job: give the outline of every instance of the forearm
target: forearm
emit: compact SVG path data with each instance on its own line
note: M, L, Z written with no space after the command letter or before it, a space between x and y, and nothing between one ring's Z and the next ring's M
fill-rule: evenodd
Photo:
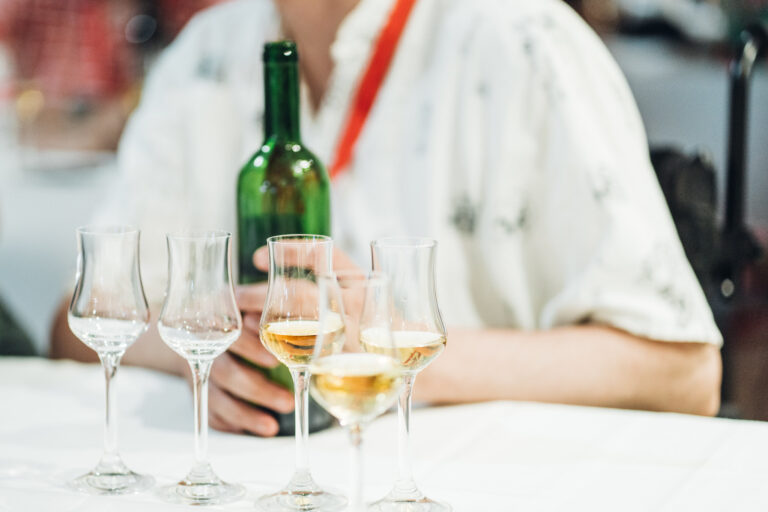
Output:
M575 326L546 331L526 332L510 330L453 330L449 332L447 351L419 376L416 399L437 402L465 402L489 400L522 400L706 414L715 414L718 408L721 367L719 352L716 347L694 343L668 343L645 340L614 329L598 326Z
M129 365L140 366L182 376L186 370L186 362L165 345L160 338L157 330L156 321L159 311L152 310L150 316L150 327L126 352L122 362ZM97 354L74 336L68 326L67 317L67 303L62 303L56 315L52 330L49 357L56 359L72 359L85 362L95 362L99 360Z

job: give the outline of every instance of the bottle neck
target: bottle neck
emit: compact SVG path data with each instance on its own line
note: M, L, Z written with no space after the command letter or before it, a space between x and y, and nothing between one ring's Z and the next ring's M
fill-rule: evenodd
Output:
M264 124L265 132L265 138L276 137L282 139L300 142L299 103L299 90L298 67L295 62L274 62L264 64L265 110Z

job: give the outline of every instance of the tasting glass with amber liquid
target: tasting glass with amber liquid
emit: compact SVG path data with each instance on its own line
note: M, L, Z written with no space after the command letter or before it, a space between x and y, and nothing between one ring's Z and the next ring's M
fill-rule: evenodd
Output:
M315 345L320 326L317 279L318 275L330 273L332 266L332 241L328 236L299 234L270 237L267 241L269 252L269 268L267 296L260 324L260 337L264 347L289 369L294 383L295 405L296 470L289 483L282 490L260 497L256 505L269 512L312 511L333 511L343 509L347 502L344 497L320 488L315 482L310 473L307 448L308 440L308 409L310 366L315 356ZM342 324L328 321L323 325L324 335L341 343Z

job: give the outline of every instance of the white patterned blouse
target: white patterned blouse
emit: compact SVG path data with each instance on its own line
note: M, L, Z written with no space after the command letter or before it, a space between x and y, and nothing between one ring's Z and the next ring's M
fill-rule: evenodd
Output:
M350 169L333 183L333 234L337 244L364 265L369 265L368 241L387 235L427 235L438 239L438 285L441 308L448 325L542 329L588 322L606 324L654 340L722 343L710 310L682 249L652 169L641 119L625 80L600 39L560 0L418 0L380 93L356 147ZM128 124L119 152L122 181L101 212L100 220L137 223L142 229L142 266L149 296L154 302L162 299L166 269L164 232L185 228L224 228L235 232L235 186L238 169L262 141L263 88L260 56L263 42L279 37L280 21L271 0L235 0L199 14L157 62L149 76L140 106ZM351 97L394 0L362 0L341 25L331 51L335 66L324 102L313 112L304 94L302 109L303 141L324 161L330 162Z

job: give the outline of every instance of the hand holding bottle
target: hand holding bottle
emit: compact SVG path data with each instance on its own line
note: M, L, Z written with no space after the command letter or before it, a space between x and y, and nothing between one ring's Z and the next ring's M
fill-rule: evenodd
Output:
M210 409L209 420L212 427L220 430L239 433L245 432L263 436L275 436L278 431L278 424L272 415L252 405L256 405L283 413L290 413L294 407L293 396L289 390L271 380L261 371L245 361L250 361L266 368L274 368L279 364L276 358L265 349L258 336L260 318L266 294L266 283L253 285L239 286L236 290L236 300L243 317L243 326L240 338L230 347L229 351L217 359L212 370L210 382Z
M236 299L243 318L243 333L238 341L230 347L230 352L244 359L266 368L274 368L279 364L276 358L265 349L259 338L259 325L267 294L268 286L266 282L249 285L241 285L236 287ZM343 251L335 248L333 254L333 272L348 270L360 270ZM268 249L265 245L253 254L253 264L260 272L267 272L269 268L269 258ZM314 294L316 290L312 287L308 287L307 294ZM316 300L316 296L307 298Z
M265 376L263 372L243 360L247 360L266 368L275 368L279 362L264 347L259 338L259 323L267 292L267 282L249 285L236 286L236 300L243 317L242 336L231 346L228 352L217 358L213 366L210 379L209 418L210 425L217 430L240 433L247 432L262 436L274 436L278 430L278 423L270 414L257 408L253 404L282 413L292 412L294 405L293 396L289 390ZM343 251L334 248L333 261L335 271L356 269L357 267ZM269 256L266 245L254 253L253 262L260 271L267 272L269 267Z
M346 271L361 271L360 267L343 251L337 247L334 247L332 259L333 265L333 272ZM268 271L269 267L269 254L267 246L262 246L254 253L253 260L254 265L260 270L264 271ZM262 302L266 297L266 283L264 283ZM257 285L252 287L257 290Z
M246 363L230 352L226 352L216 360L213 366L210 379L209 412L210 425L215 429L235 433L250 433L262 436L275 436L278 431L278 423L270 414L253 406L254 404L283 413L291 412L294 407L293 397L290 391L268 379L261 371Z
M243 319L243 328L241 336L229 349L230 352L239 357L265 368L273 368L280 364L278 360L264 348L259 338L259 324L267 290L266 283L252 285L241 285L236 287L236 300Z

